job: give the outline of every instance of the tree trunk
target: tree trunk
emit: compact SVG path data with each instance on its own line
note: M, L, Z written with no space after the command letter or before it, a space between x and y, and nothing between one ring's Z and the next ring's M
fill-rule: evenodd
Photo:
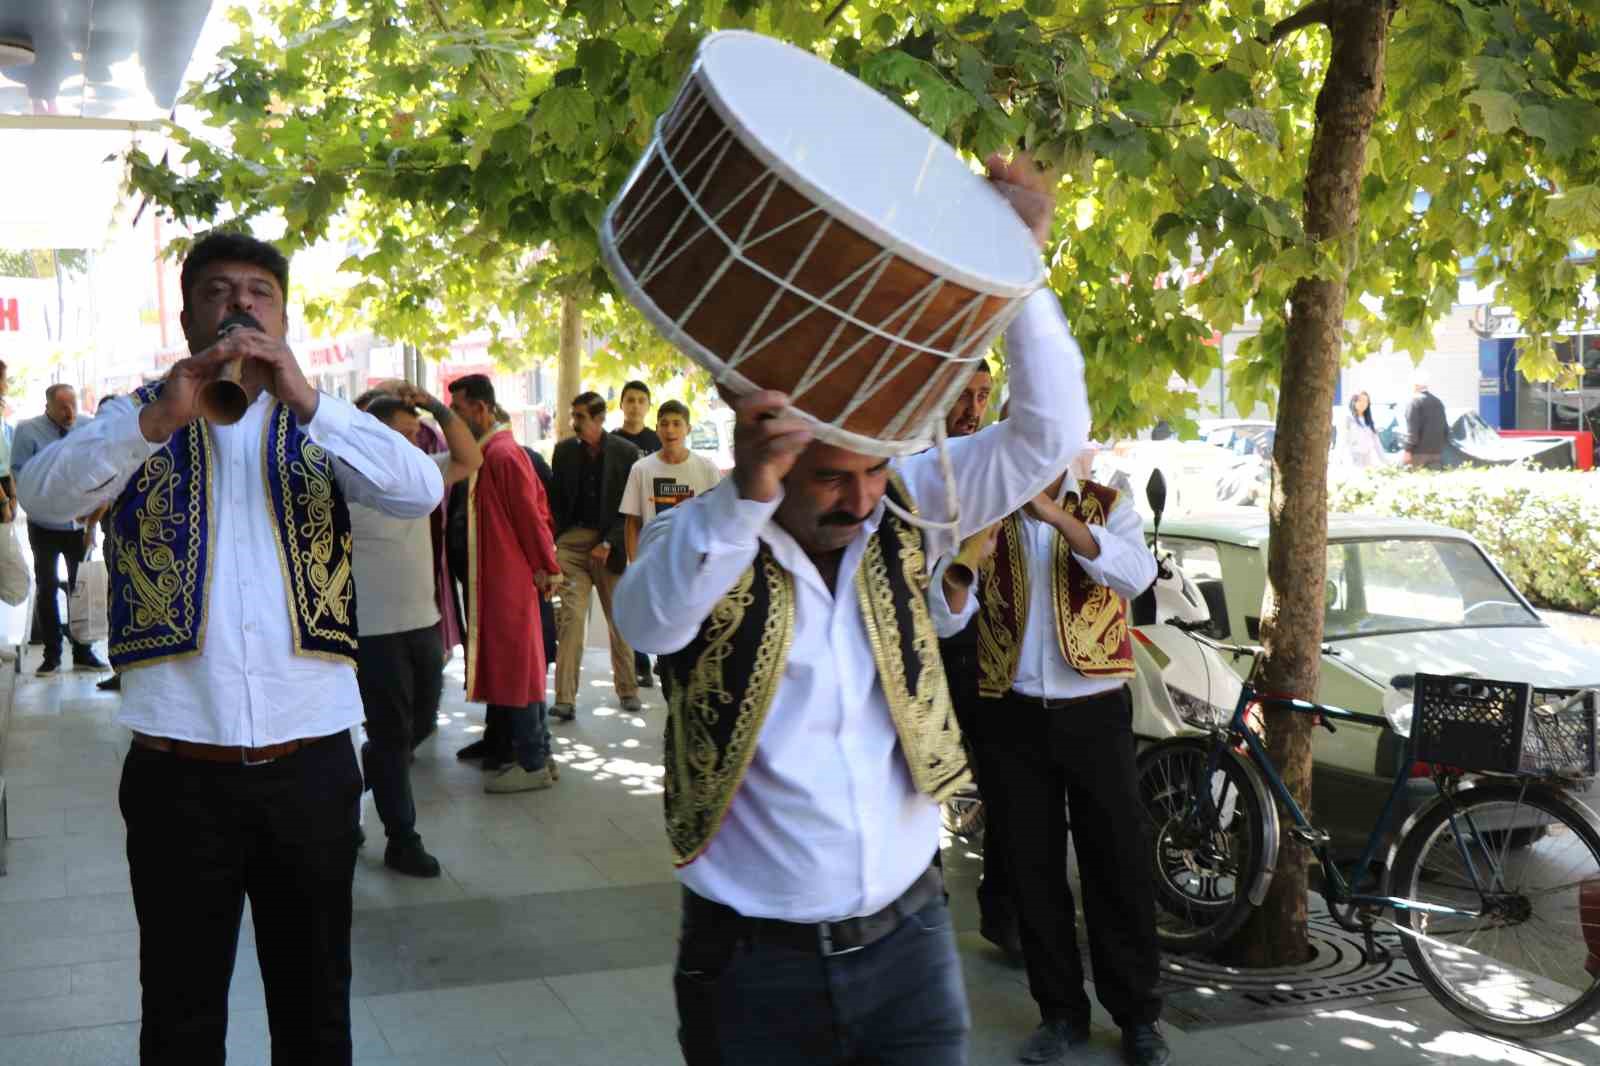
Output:
M1331 423L1348 292L1343 279L1302 278L1292 290L1280 390L1269 519L1268 578L1261 629L1266 658L1258 683L1264 691L1315 699L1320 675L1327 531L1327 478ZM1316 104L1316 122L1304 191L1305 229L1310 240L1324 242L1351 239L1359 217L1359 197L1370 130L1382 98L1391 0L1333 0L1325 5L1332 42L1328 71ZM1239 936L1234 961L1247 966L1283 966L1303 962L1312 955L1307 932L1308 852L1285 834L1271 891ZM1312 721L1308 716L1276 712L1267 717L1268 749L1287 786L1305 810L1311 809Z
M573 400L580 394L581 359L583 344L583 331L582 312L576 296L570 293L562 295L559 335L559 356L556 407L551 414L556 437L559 441L571 435L570 414Z

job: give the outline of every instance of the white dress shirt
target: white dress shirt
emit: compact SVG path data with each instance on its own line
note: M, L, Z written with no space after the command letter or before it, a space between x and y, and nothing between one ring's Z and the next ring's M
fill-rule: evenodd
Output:
M868 538L883 518L882 502L841 558L835 596L802 548L772 517L782 498L765 503L743 500L731 478L710 492L669 510L644 529L638 553L613 594L616 625L632 646L647 653L668 654L689 644L714 606L751 564L762 541L795 580L795 628L782 680L758 739L757 750L724 822L707 849L677 874L693 892L750 916L802 922L831 921L878 911L899 897L927 867L938 847L938 805L914 788L877 674L853 582ZM948 444L962 510L962 532L985 528L1038 493L1082 446L1088 423L1080 355L1051 292L1033 295L1008 333L1014 418ZM947 514L947 500L937 452L929 451L894 462L923 515ZM924 540L930 564L958 546L956 535L930 531Z
M124 672L119 723L139 732L202 743L261 747L295 739L328 735L358 724L364 716L352 664L294 655L288 599L263 472L262 441L273 397L263 392L234 426L209 426L213 441L210 586L202 654L133 668ZM333 472L344 498L401 518L424 518L437 504L444 490L438 465L405 438L342 399L323 394L306 432L335 458ZM161 446L143 438L135 405L125 396L108 403L93 423L39 453L19 477L18 492L30 513L59 519L89 513L118 497L127 482Z
M1027 696L1054 699L1080 698L1114 690L1126 683L1123 679L1086 677L1070 666L1062 654L1056 633L1053 570L1055 529L1024 511L1021 516L1021 538L1028 568L1029 594L1027 624L1022 638L1018 672L1011 688ZM1141 594L1156 578L1156 563L1144 540L1142 521L1129 495L1122 493L1103 525L1087 525L1101 552L1094 560L1073 552L1073 557L1090 579L1129 600ZM930 589L930 600L936 620L949 615L941 585ZM1069 472L1056 498L1058 504L1077 489L1077 483ZM979 591L976 585L968 603L968 610Z

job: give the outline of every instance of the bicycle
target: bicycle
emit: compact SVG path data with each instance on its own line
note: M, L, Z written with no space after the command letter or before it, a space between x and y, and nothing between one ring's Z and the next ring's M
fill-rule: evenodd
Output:
M1280 840L1279 806L1287 813L1289 838L1311 850L1322 870L1321 894L1338 924L1363 936L1368 958L1382 957L1374 934L1380 921L1400 933L1403 950L1424 986L1451 1013L1476 1028L1511 1039L1537 1038L1570 1029L1600 1009L1600 820L1567 790L1595 775L1595 690L1548 690L1479 678L1416 674L1409 722L1405 706L1377 715L1259 693L1252 669L1228 721L1189 718L1205 735L1173 738L1153 744L1138 756L1140 794L1152 822L1159 936L1163 949L1180 953L1213 950L1235 934L1270 887ZM1256 707L1307 714L1331 733L1339 721L1391 727L1405 737L1405 751L1382 813L1349 875L1330 855L1330 835L1314 826L1284 784L1251 720ZM1377 863L1399 800L1416 764L1426 764L1439 793L1412 816ZM1236 658L1260 650L1221 643L1191 632L1189 636Z

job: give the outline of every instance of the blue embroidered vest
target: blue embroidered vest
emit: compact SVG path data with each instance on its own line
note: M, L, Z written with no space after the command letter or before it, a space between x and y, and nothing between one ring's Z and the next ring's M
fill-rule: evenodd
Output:
M119 671L203 652L216 528L212 515L214 446L205 422L198 420L176 433L131 479L113 505L109 540L111 620L110 659ZM352 536L348 511L333 475L331 456L308 438L287 406L275 402L268 412L262 445L262 472L290 610L294 654L355 664L357 650L355 588L351 570ZM161 382L134 391L135 405L148 403L160 396Z

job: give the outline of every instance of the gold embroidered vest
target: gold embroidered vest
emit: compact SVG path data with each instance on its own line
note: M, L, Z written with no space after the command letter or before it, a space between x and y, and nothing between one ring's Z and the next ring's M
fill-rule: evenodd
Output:
M783 677L795 627L795 581L763 542L752 565L718 603L688 647L663 659L672 681L664 748L666 828L677 865L689 864L705 850L720 827L755 754L761 729ZM915 788L940 802L971 781L927 604L927 569L920 530L886 510L877 532L870 536L854 582L878 675ZM906 487L891 477L889 497L914 513Z
M1066 540L1057 532L1052 534L1053 558L1052 574L1055 634L1063 659L1083 676L1095 678L1127 678L1135 675L1126 601L1113 590L1093 581L1074 557ZM1011 689L1020 664L1022 640L1028 621L1030 586L1028 560L1022 533L1022 514L1018 511L1004 521L993 558L980 576L980 607L978 625L979 691L985 698L999 698ZM1118 497L1117 490L1084 480L1075 496L1068 494L1067 506L1082 522L1103 526Z

